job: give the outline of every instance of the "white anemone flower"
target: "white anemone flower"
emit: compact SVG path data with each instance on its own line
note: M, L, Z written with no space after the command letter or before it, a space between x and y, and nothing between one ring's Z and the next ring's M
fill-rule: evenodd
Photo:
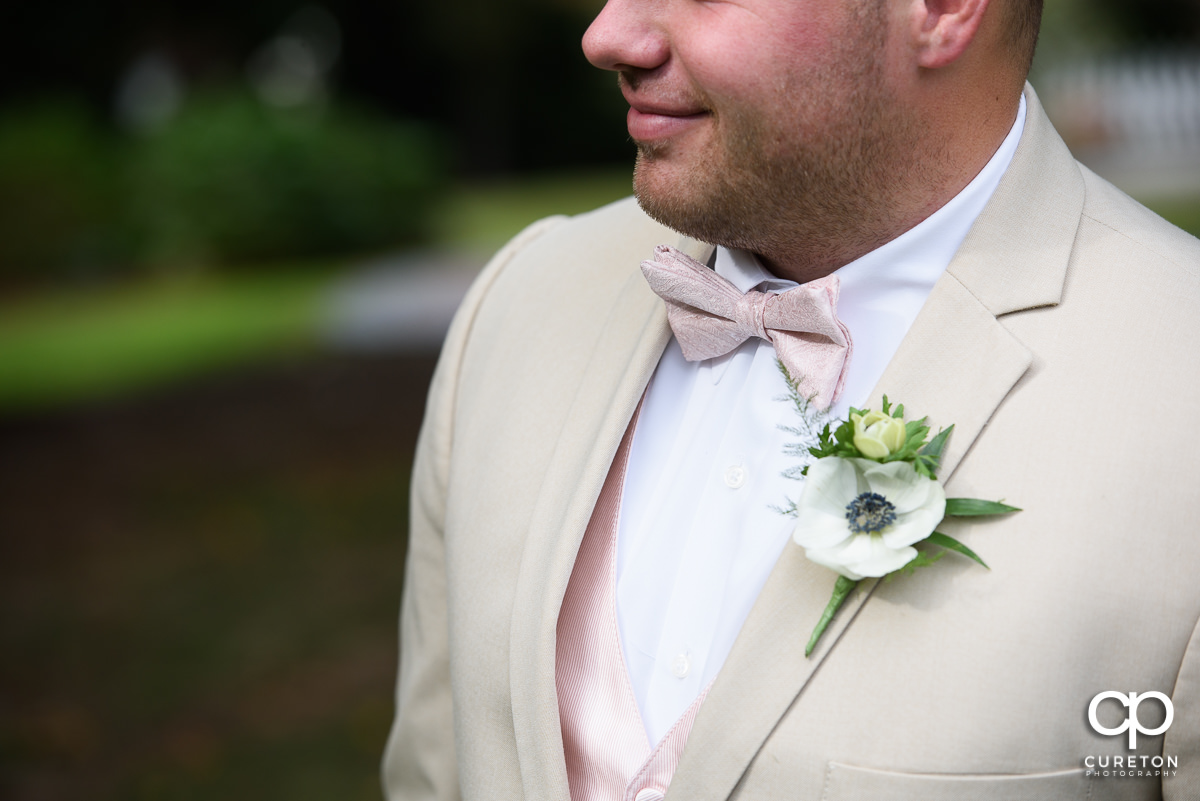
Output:
M899 569L918 555L912 545L927 538L945 515L945 492L938 482L917 473L910 463L899 461L883 464L865 459L827 457L818 460L809 467L805 486L797 507L797 520L793 535L794 541L806 549L806 557L855 581L868 577L879 577Z

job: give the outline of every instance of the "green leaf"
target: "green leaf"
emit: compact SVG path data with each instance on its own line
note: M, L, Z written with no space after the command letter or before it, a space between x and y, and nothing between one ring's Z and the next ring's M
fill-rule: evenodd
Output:
M970 517L1006 514L1023 510L1002 503L970 498L948 498L946 501L945 516Z
M893 418L902 418L904 410L904 404L899 404L894 411L892 415Z
M955 426L951 426L941 431L919 451L914 460L914 466L918 473L932 479L936 479L936 473L940 466L940 462L945 445Z
M833 436L836 443L829 448L825 449L824 456L834 455L846 458L862 458L862 455L853 444L854 428L852 423L848 420L841 423L833 432Z
M857 458L861 456L853 444L853 426L848 423L842 423L834 433L830 433L830 424L827 423L818 436L818 441L815 446L808 448L808 452L816 459L837 456L845 458Z
M805 657L809 657L837 611L853 589L857 586L858 582L839 575L834 587L832 595L825 609L806 646Z
M932 458L939 462L943 452L946 443L954 428L953 424L940 432L921 450L921 454Z
M985 568L990 569L988 566L978 555L965 545L953 538L935 531L927 539L927 541L961 554L977 562Z
M882 397L882 404L881 409L883 414L890 414L891 406L887 395L885 393Z

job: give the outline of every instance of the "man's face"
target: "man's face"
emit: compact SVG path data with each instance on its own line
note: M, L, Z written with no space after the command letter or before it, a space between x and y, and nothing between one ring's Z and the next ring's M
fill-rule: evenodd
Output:
M584 37L584 50L593 65L618 71L622 90L629 104L628 129L639 148L634 187L643 209L663 223L698 238L782 258L798 237L812 242L812 234L836 235L840 227L856 230L884 196L889 170L901 159L913 121L903 118L887 84L888 3L884 0L610 0Z

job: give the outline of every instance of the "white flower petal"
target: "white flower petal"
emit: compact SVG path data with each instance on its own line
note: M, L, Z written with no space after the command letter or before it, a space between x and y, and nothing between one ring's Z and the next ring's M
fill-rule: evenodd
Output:
M860 493L860 476L854 461L833 457L816 460L809 468L806 483L797 507L797 518L793 533L794 542L806 548L827 548L837 545L852 536L846 516L846 508Z
M846 506L860 494L855 465L852 461L836 457L828 457L817 460L809 466L804 487L798 505L802 511L807 508L813 508L832 516L844 516Z
M896 507L897 513L904 513L923 506L928 498L931 486L937 486L936 482L917 473L909 462L892 462L885 464L874 464L863 469L864 476L873 491L883 496Z
M896 548L914 544L927 538L943 519L945 503L944 494L939 486L940 503L931 503L927 507L897 516L897 521L883 532L883 538L889 547Z
M851 540L831 548L806 550L806 557L816 563L831 569L853 580L869 577L879 577L898 569L916 557L917 551L910 547L895 549L889 548L878 535L855 535Z
M855 534L852 539L843 545L839 551L839 557L844 564L851 564L869 558L872 552L871 535L865 534Z
M799 507L796 524L793 531L793 539L799 545L806 548L827 548L837 545L852 536L844 510L840 516L828 514L821 510L810 507Z
M860 580L863 576L847 568L844 556L847 549L852 545L854 540L850 539L841 545L830 548L820 549L807 549L805 553L809 560L824 567L831 569L848 578L855 581Z
M846 565L848 569L865 577L880 577L899 569L916 557L918 552L913 548L907 547L896 549L889 548L880 536L869 536L871 553L865 558Z

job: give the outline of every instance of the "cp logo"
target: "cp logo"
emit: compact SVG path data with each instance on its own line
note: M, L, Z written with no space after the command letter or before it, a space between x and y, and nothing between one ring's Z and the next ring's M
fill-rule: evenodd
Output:
M1098 694L1092 699L1088 709L1088 720L1094 730L1102 735L1115 736L1128 730L1128 748L1133 751L1136 747L1136 737L1139 732L1148 736L1154 736L1166 732L1172 724L1174 712L1171 700L1161 692L1153 691L1141 694L1132 692L1127 695L1114 691L1106 691ZM1097 718L1097 709L1100 703L1107 699L1116 699L1129 710L1126 720L1118 728L1107 728L1101 725ZM1165 720L1157 729L1147 729L1142 727L1138 719L1138 705L1147 698L1154 698L1161 702L1165 710Z

